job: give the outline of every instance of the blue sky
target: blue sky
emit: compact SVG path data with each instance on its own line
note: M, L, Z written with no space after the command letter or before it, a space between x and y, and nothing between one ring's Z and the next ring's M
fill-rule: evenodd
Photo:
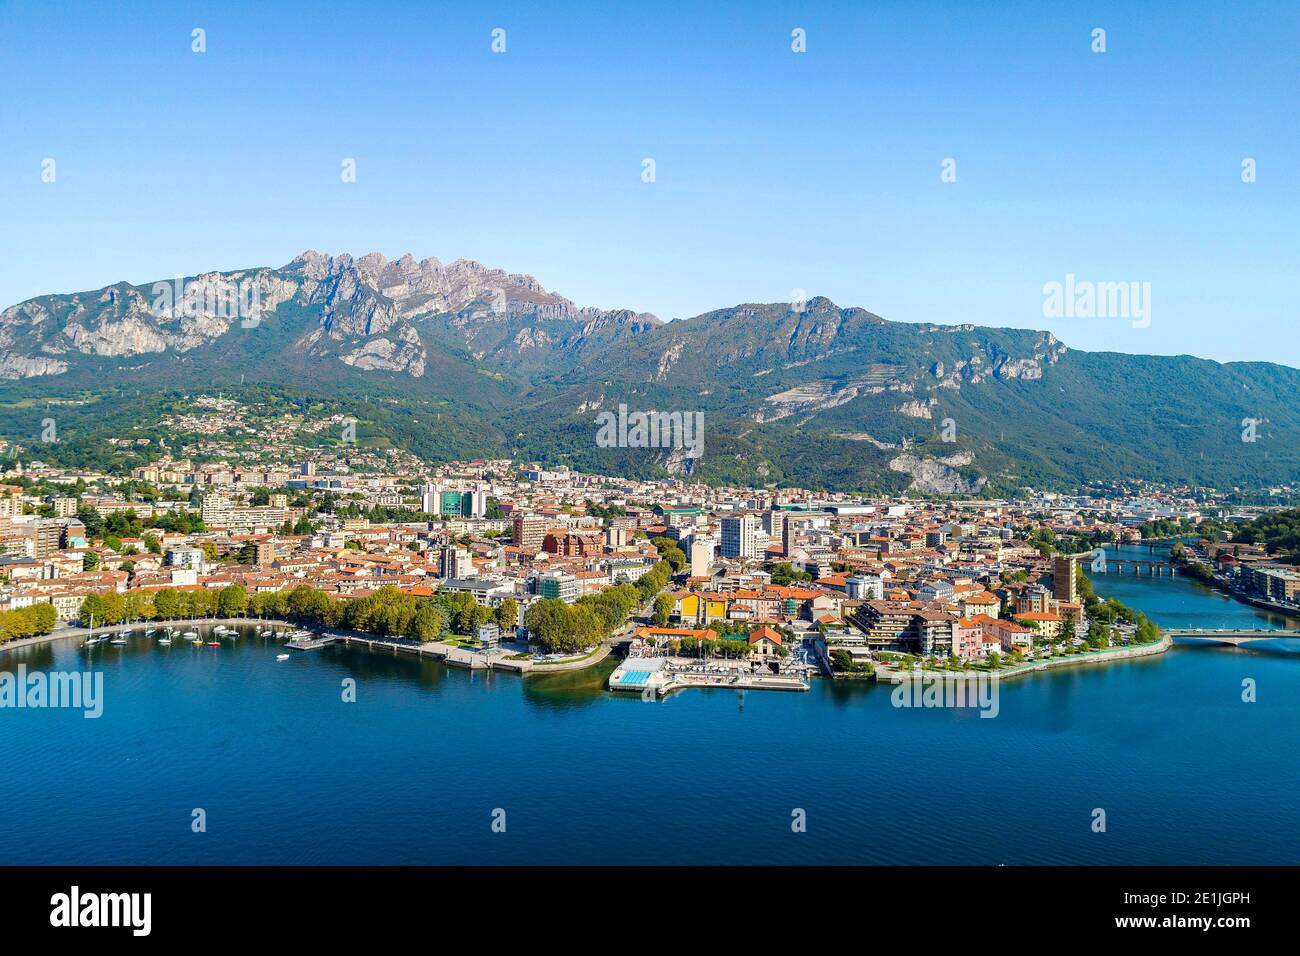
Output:
M255 265L281 265L302 250L468 258L523 273L585 306L628 307L675 319L743 302L788 300L796 287L897 320L1049 328L1071 347L1300 363L1296 288L1300 259L1300 4L1278 3L947 3L473 4L77 4L0 2L0 307L36 295ZM1124 318L1044 318L1042 285L1072 273L1083 281L1151 283L1151 325L1140 329ZM357 160L357 182L340 181L342 158ZM1258 182L1240 181L1244 157L1257 160ZM793 28L807 30L807 53L791 52ZM206 29L207 53L191 52L193 28ZM491 30L506 29L506 53L491 52ZM1106 29L1106 53L1090 51L1093 28ZM940 181L943 159L956 159L957 182ZM56 159L56 182L40 181L44 158ZM641 182L643 158L655 159L656 182Z

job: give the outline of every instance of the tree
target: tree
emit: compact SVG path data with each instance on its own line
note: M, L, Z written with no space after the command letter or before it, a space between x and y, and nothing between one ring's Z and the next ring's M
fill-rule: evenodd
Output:
M11 640L49 633L57 622L57 613L50 603L40 603L34 605L5 612L0 612L0 644Z
M676 605L674 598L668 594L660 594L655 598L653 613L654 624L661 627L666 625Z
M98 617L101 624L114 625L120 623L123 619L125 611L125 603L121 594L110 591L99 596L101 613Z
M88 572L96 571L100 566L100 555L96 552L92 550L86 552L83 556L83 571Z
M534 602L528 609L525 616L525 623L531 639L545 648L553 650L560 649L566 639L567 627L567 606L559 599L546 598Z
M238 617L243 616L247 609L249 600L248 592L242 584L231 584L221 589L218 595L217 604L217 612L224 617Z
M97 537L102 533L104 526L104 520L96 509L83 505L77 509L76 517L84 526L88 537Z
M83 600L79 610L78 619L82 626L89 627L95 625L101 625L105 623L105 615L103 599L99 594L89 594Z
M417 609L408 629L408 636L422 642L434 641L446 630L446 620L441 609L432 603L423 603Z
M33 610L35 618L36 634L43 634L51 632L57 623L58 616L53 604L46 602L33 605Z
M518 602L512 598L504 598L496 609L496 622L503 632L513 633L518 624Z

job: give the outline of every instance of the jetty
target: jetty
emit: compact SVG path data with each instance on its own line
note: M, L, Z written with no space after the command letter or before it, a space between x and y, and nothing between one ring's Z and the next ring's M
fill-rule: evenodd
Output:
M294 637L287 641L285 646L293 650L304 651L315 650L333 643L338 639L336 635L328 634L319 636L303 635Z
M525 674L532 668L532 659L511 659L515 656L504 650L487 652L447 642L430 642L420 643L415 641L364 637L348 634L333 637L346 646L362 646L372 651L390 651L395 655L402 654L436 659L449 666L475 670L481 669L511 671Z

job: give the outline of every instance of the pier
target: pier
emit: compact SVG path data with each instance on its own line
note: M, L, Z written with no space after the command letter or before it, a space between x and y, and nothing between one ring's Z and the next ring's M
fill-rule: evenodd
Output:
M476 650L442 642L417 643L413 641L360 637L352 635L339 635L332 638L342 642L346 646L361 645L372 651L391 650L394 655L401 654L432 658L447 665L475 670L481 669L498 670L526 673L532 669L533 661L529 659L512 660L505 650L490 654Z
M295 637L286 642L285 646L293 650L306 651L314 650L335 642L337 638L335 635L324 635L316 637L306 636Z

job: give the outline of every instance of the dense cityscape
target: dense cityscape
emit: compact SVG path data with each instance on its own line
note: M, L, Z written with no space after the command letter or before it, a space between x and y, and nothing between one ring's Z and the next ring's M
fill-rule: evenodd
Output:
M1169 489L1106 497L1033 493L1017 500L882 499L805 490L706 486L681 478L632 480L502 459L433 465L401 451L359 449L343 416L312 425L244 426L241 407L221 397L199 397L192 416L172 422L191 442L121 476L15 461L0 486L0 623L5 640L33 640L85 628L89 643L109 639L102 629L188 620L266 618L344 639L376 639L432 652L449 664L526 672L589 667L616 649L627 661L609 676L610 688L660 693L693 685L806 690L814 678L895 680L910 668L1010 672L1158 651L1169 645L1141 610L1097 598L1090 580L1098 574L1188 574L1279 612L1296 611L1300 574L1291 563L1294 534L1286 509L1233 509L1208 489ZM1114 561L1114 548L1179 537L1167 561ZM304 435L342 437L314 450L298 443ZM163 641L183 635L168 625Z

